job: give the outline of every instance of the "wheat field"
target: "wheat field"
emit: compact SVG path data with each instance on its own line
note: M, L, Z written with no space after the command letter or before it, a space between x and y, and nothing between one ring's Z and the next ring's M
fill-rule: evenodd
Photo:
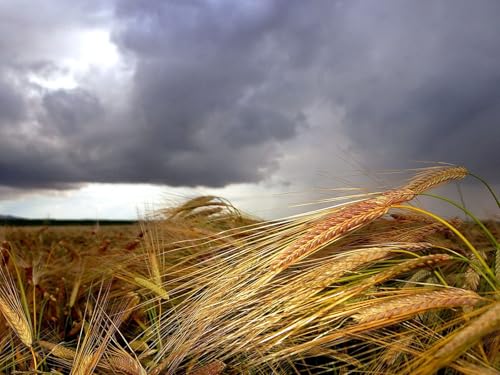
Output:
M108 227L36 228L0 228L0 374L188 374L193 375L256 374L500 374L500 269L499 224L496 220L481 221L459 203L441 197L462 212L465 219L445 218L419 207L417 197L440 185L472 177L464 167L440 166L420 170L404 184L385 191L354 197L341 204L280 220L264 221L244 215L224 199L205 195L159 211L137 225ZM491 195L492 208L498 209L498 201L493 191L484 190Z

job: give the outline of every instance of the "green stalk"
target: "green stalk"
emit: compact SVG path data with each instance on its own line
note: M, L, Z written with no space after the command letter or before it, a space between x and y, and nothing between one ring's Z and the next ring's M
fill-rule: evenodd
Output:
M397 208L416 211L417 212L428 216L439 222L445 226L453 232L469 249L476 257L487 274L486 280L495 291L497 291L496 281L496 277L488 265L477 250L464 235L453 226L445 220L429 211L412 206L406 205L394 205L393 208Z
M37 341L39 338L39 332L41 331L42 327L43 316L45 308L49 300L48 298L45 298L42 303L41 310L40 308L40 313L38 317L38 326L37 330L38 334L36 337Z
M493 235L479 219L471 212L464 207L449 199L444 197L428 193L424 193L420 195L422 195L432 197L446 202L456 207L461 210L473 220L477 225L481 227L485 234L495 247L496 249L500 249L499 244L495 237Z
M500 209L500 204L499 200L494 192L490 186L484 179L477 175L470 173L469 174L469 175L477 179L483 183L489 191L495 200L498 208L499 207Z

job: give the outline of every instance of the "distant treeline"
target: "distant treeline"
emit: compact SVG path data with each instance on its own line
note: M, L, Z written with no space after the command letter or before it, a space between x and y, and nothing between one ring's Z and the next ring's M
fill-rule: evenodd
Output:
M69 220L47 219L32 219L10 218L0 218L0 226L92 226L99 225L103 226L112 225L130 225L135 224L138 222L134 220L93 220L89 219L79 220Z

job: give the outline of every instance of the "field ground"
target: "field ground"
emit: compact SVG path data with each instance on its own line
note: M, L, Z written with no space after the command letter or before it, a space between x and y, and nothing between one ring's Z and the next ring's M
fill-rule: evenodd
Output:
M457 167L434 169L419 174L405 186L323 211L311 212L295 218L266 222L244 216L228 202L215 197L198 197L179 206L167 208L146 222L123 225L0 227L0 373L125 374L304 374L500 374L500 249L498 245L500 225L497 221L479 222L470 214L467 220L444 219L410 204L415 196L438 184L466 176L466 170Z

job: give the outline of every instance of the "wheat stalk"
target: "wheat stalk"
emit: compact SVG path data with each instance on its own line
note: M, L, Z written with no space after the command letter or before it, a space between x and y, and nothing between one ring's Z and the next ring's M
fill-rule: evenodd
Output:
M280 252L271 265L271 269L281 271L325 245L334 241L349 232L362 227L387 213L392 205L399 204L411 200L414 196L413 192L409 190L401 189L386 192L376 197L351 204L341 208L325 219L315 225L289 246Z
M483 299L479 295L471 291L460 289L447 289L443 290L420 293L405 297L398 297L385 302L378 303L373 306L365 308L360 312L351 316L359 323L365 323L375 321L395 319L410 317L425 311L436 309L475 305Z

